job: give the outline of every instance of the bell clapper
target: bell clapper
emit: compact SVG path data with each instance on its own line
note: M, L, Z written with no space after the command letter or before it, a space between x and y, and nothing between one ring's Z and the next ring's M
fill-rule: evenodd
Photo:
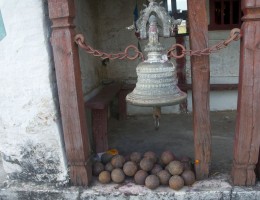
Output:
M159 128L160 118L157 116L155 116L154 119L155 126L155 130L159 130Z
M154 107L153 108L153 116L154 120L155 130L158 130L159 129L159 125L161 124L159 124L161 116L161 107L156 107L158 106Z

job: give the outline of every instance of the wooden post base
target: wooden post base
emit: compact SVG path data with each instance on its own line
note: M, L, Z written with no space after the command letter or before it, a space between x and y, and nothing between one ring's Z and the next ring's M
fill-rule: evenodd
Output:
M255 169L255 165L241 165L235 164L234 166L233 164L232 174L233 184L239 186L250 186L255 184L256 180Z
M70 165L70 168L69 173L70 179L73 184L73 185L78 186L84 186L89 185L89 180L93 179L92 178L92 166L91 162L88 163L80 165Z

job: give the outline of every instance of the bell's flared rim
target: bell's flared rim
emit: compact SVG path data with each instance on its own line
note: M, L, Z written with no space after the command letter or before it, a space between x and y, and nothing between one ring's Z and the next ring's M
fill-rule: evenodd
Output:
M169 106L178 104L187 99L187 94L181 91L179 93L175 95L171 95L155 97L149 97L141 95L138 95L131 93L126 96L126 101L131 104L133 105L145 107L151 107L160 106L158 107L165 106Z

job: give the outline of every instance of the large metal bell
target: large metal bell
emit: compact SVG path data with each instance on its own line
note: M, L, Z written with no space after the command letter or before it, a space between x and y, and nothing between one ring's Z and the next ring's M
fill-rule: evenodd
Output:
M167 60L161 60L154 62L150 62L149 57L148 60L139 64L137 68L137 72L138 78L135 89L134 88L133 92L127 95L126 99L129 103L140 106L165 106L177 104L186 99L187 98L187 94L183 92L178 88L177 84L177 80L175 67L172 63Z
M126 98L126 101L134 105L143 106L159 107L177 104L186 99L187 98L187 94L183 92L178 88L177 83L177 79L176 70L174 64L170 61L168 59L163 46L159 43L158 36L157 20L155 16L151 15L149 22L149 42L145 48L145 51L148 52L148 59L138 65L136 70L138 75L136 86L132 93L128 94Z

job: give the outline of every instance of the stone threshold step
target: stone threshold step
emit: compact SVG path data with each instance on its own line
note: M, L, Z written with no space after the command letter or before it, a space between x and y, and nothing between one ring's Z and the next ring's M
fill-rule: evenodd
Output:
M96 181L89 187L61 187L31 183L19 183L13 182L9 184L4 184L7 186L0 188L0 200L25 200L29 199L46 200L147 200L213 200L260 200L260 183L253 187L235 187L230 184L230 177L226 174L221 174L202 181L198 181L191 187L185 187L179 191L175 191L167 187L160 187L155 190L150 190L145 187L136 185L129 181L123 184L112 184L102 185Z

